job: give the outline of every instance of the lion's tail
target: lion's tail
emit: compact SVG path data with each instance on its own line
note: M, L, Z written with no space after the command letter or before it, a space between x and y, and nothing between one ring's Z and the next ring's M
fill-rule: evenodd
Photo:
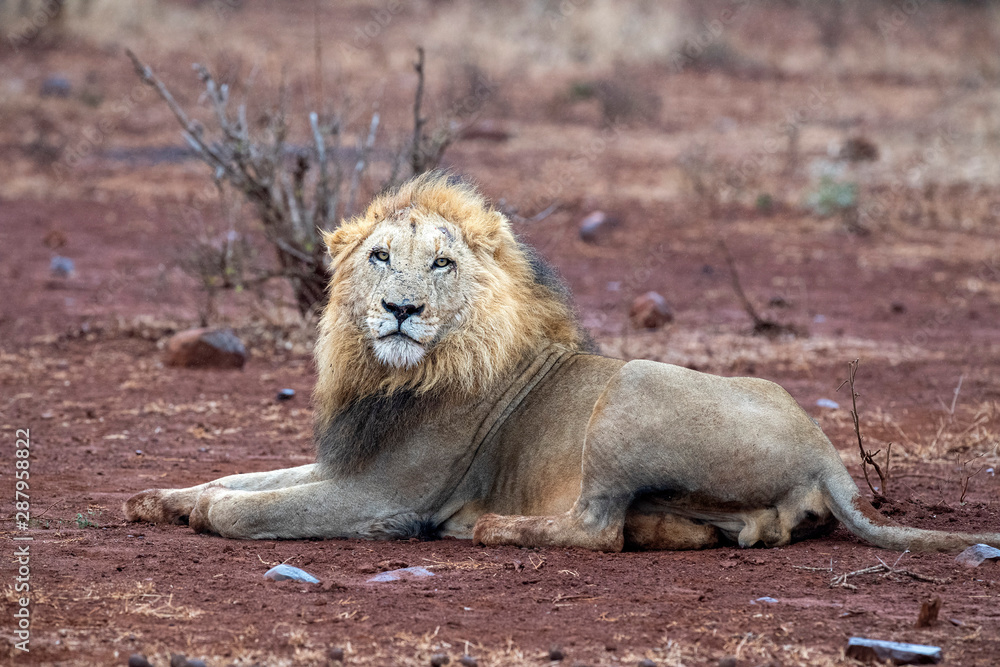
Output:
M880 514L867 500L862 497L857 486L846 469L842 468L830 474L822 483L826 503L831 511L851 532L872 544L885 549L895 550L955 552L980 542L1000 549L1000 533L956 533L913 528L899 525Z

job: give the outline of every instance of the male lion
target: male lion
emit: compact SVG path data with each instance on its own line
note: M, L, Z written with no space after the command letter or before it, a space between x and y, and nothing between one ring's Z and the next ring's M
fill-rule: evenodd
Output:
M680 549L709 547L727 539L743 546L777 546L831 527L839 519L855 534L880 547L898 550L955 550L978 541L1000 547L1000 534L945 533L897 526L881 516L863 499L829 439L780 386L760 379L719 377L661 363L610 359L587 352L587 337L576 323L564 288L526 246L516 241L505 215L489 207L473 188L432 173L376 198L364 214L325 236L332 263L332 278L316 348L318 382L315 390L317 463L284 470L234 475L184 490L144 490L123 506L128 520L189 523L194 530L247 539L453 535L488 545L573 546L614 552L623 548Z

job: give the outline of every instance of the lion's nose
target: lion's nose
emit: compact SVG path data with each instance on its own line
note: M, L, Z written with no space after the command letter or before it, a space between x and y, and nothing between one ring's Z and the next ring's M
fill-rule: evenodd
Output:
M386 301L382 298L381 303L384 309L394 315L400 326L405 320L414 315L420 315L424 309L425 305L416 306L409 304L399 305L395 303Z

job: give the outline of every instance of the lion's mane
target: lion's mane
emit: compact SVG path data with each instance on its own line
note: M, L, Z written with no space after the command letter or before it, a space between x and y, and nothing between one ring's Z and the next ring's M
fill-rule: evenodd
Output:
M430 413L473 399L486 397L512 369L534 351L552 343L574 350L589 347L589 338L579 326L566 289L551 269L528 247L517 241L504 214L489 205L474 187L436 172L408 182L398 189L379 195L363 213L323 236L332 261L329 299L322 316L315 351L318 375L314 401L317 411L317 437L320 461L348 471L356 471L372 460L397 430ZM411 368L391 368L377 362L367 337L352 316L351 303L360 297L353 282L353 265L347 261L380 222L406 209L439 215L456 226L485 269L477 273L478 293L466 318L432 347L422 362Z

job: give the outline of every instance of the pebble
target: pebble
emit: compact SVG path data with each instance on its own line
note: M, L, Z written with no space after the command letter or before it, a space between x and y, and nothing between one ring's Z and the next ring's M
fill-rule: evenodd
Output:
M75 270L75 263L69 258L57 255L53 257L50 262L50 271L53 276L59 278L68 278L72 276Z
M655 291L650 291L634 299L630 311L630 318L635 328L657 329L668 323L673 321L674 317L664 297Z
M40 95L43 97L69 97L72 90L72 86L69 80L63 76L53 75L46 78L43 82L40 89Z
M285 564L279 564L266 572L263 577L276 581L293 580L316 584L321 582L317 578L301 569Z
M134 654L129 657L128 662L128 667L152 667L145 655L139 654Z
M450 659L448 655L443 653L439 653L432 655L430 662L432 667L442 667L450 662Z
M956 561L968 567L973 568L979 566L983 561L987 560L1000 559L1000 549L984 544L975 544L966 549L956 557Z
M187 661L186 655L182 654L171 654L170 661L170 667L185 667L185 664Z
M195 368L241 369L246 362L247 352L241 340L229 329L198 328L180 332L171 337L166 344L164 363L169 366Z
M459 660L459 664L465 667L478 667L478 663L476 659L469 655L463 655Z
M656 662L652 660L647 658L642 660L638 662L638 667L657 667Z
M938 664L944 659L941 648L936 646L902 643L857 637L850 637L845 654L846 656L862 662L872 662L876 660L900 665L907 664Z
M408 579L430 577L435 576L434 573L421 566L415 566L382 572L368 579L367 582L387 582Z
M737 667L737 659L733 656L725 656L719 660L718 667Z
M614 225L614 220L602 211L594 211L586 216L579 224L579 235L582 240L589 243L595 242L603 229Z
M343 648L335 647L328 650L328 658L332 661L340 662L344 662L345 654Z
M561 647L557 645L552 645L549 650L549 660L554 661L561 661L566 657Z

